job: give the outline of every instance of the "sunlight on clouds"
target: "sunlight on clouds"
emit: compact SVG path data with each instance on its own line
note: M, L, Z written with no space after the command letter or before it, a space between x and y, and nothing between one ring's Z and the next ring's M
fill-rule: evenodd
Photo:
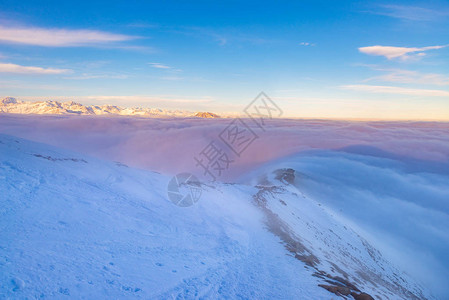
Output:
M418 89L406 88L390 86L385 86L363 85L345 85L340 88L347 90L360 91L372 93L383 93L404 95L417 96L443 97L449 97L449 91L440 90Z
M8 27L0 24L0 42L18 44L22 44L42 46L57 47L90 46L101 44L126 41L138 38L137 37L92 30L80 30L58 29L49 29L34 27Z
M78 97L78 99L85 99L91 101L107 102L120 103L125 103L141 104L139 105L146 104L144 105L153 104L171 103L184 104L192 104L209 103L214 101L211 97L201 97L195 98L183 97L167 95L155 96L137 95L115 96L98 95L96 96Z
M358 50L362 53L375 56L384 56L389 60L397 58L401 60L408 60L415 57L423 56L425 55L424 51L440 49L445 47L448 45L438 46L431 46L418 48L414 47L403 47L383 46L375 45L377 46L361 47Z
M73 71L69 69L63 69L45 68L30 66L23 66L15 64L9 63L0 63L0 73L8 73L29 74L61 74L70 73Z
M398 69L378 68L372 68L378 71L387 72L387 74L382 75L369 78L364 81L373 81L371 80L390 82L395 82L411 84L420 84L441 85L439 86L449 85L449 77L440 74L428 73L423 73L416 71Z

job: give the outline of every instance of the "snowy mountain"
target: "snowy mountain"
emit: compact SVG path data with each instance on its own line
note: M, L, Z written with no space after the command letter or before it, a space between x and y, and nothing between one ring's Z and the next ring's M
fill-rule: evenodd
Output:
M196 117L207 118L219 118L221 117L216 114L209 112L199 112L195 114Z
M130 168L122 164L95 159L80 154L6 135L0 135L0 283L0 298L123 298L190 299L209 298L278 299L432 299L430 293L385 258L353 224L337 217L331 207L306 196L301 190L301 170L291 168L261 169L255 172L245 184L203 183L201 198L194 206L180 208L168 200L166 188L171 177L148 171Z
M193 112L177 110L167 110L151 108L125 108L113 105L96 105L86 106L82 104L71 101L65 102L51 101L53 100L33 102L21 101L11 97L7 97L0 101L0 113L29 114L52 114L75 115L116 115L133 116L156 117L198 117L205 118L218 117L218 115L206 112Z

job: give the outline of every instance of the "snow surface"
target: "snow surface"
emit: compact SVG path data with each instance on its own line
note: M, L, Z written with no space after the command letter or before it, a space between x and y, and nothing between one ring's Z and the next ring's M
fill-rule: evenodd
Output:
M1 167L0 171L2 192L0 214L1 241L0 254L0 298L36 298L43 297L58 298L66 295L75 298L111 298L132 297L170 299L179 296L190 298L242 297L247 298L293 298L298 295L306 299L328 298L330 293L317 286L319 282L303 264L287 254L277 238L261 226L262 214L251 203L246 187L228 187L206 188L198 205L187 209L178 207L167 200L165 189L168 179L162 175L102 161L20 139L2 135L0 139Z

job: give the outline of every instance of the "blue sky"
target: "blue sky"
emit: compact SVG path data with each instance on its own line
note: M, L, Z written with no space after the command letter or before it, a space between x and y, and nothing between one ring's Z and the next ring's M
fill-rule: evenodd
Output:
M346 1L245 2L229 1L222 3L207 1L76 1L15 1L3 0L0 4L0 96L11 96L26 100L75 100L85 104L116 104L124 106L137 106L239 113L261 90L270 95L289 117L404 119L449 119L449 3L445 1Z

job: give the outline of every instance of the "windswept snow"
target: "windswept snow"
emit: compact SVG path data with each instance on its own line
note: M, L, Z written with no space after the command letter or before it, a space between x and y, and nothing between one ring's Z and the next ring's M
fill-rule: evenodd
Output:
M298 261L287 253L277 238L260 225L263 215L251 202L247 187L205 187L201 203L188 209L177 207L167 200L165 188L169 179L153 172L137 170L37 144L13 137L0 136L1 174L0 188L3 192L0 209L0 298L60 298L64 296L75 298L118 298L129 297L169 299L178 297L185 298L241 297L246 298L292 298L300 294L306 299L327 298L331 294L316 285L320 282Z

